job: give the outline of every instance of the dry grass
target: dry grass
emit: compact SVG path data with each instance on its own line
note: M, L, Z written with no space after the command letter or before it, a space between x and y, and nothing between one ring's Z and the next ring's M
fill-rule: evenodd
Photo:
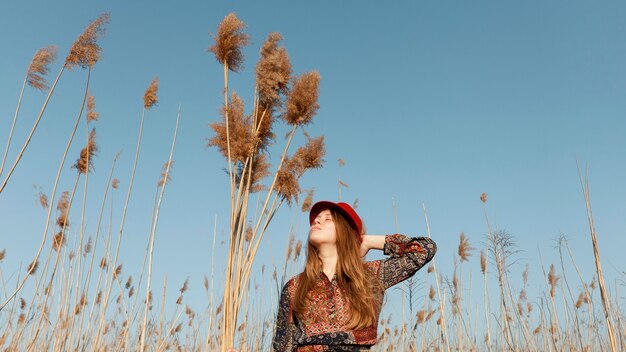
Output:
M74 199L80 180L86 186L98 149L93 128L86 129L86 143L75 164L74 187L68 191L56 191L67 153L86 105L86 121L96 123L95 99L89 92L90 70L102 55L98 41L109 18L106 14L93 21L73 45L63 68L80 66L88 69L82 105L61 160L50 198L40 192L37 199L48 212L40 247L34 258L12 258L4 248L0 253L0 289L5 292L0 310L0 351L32 350L71 351L95 350L214 351L237 345L242 351L268 351L273 331L273 319L281 283L299 269L303 242L295 239L295 219L281 266L264 263L259 276L251 270L264 232L282 204L290 202L306 213L312 204L313 190L309 190L301 203L301 178L306 172L323 166L324 138L304 135L303 142L290 156L289 150L297 130L310 123L318 108L320 75L313 71L293 78L287 50L280 46L281 34L271 33L262 46L255 73L256 89L248 115L243 99L228 90L228 71L239 71L243 64L242 47L249 44L244 23L231 13L220 25L210 50L225 69L225 97L220 121L211 125L214 135L208 140L227 160L231 190L228 240L221 249L215 245L217 224L214 229L213 255L219 249L228 253L224 285L215 285L213 271L200 286L187 279L175 282L176 300L167 301L168 281L151 278L160 206L171 178L178 119L168 160L157 175L154 209L145 256L147 269L124 267L119 251L141 143L145 112L158 103L158 78L153 79L145 92L134 161L126 195L122 208L114 210L112 198L119 192L120 180L113 177L116 157L104 188L97 225L89 229L82 213L95 197L85 191L82 204ZM419 274L421 283L407 282L401 293L407 303L402 317L381 316L377 351L508 351L616 351L625 349L624 315L618 297L612 297L604 280L587 181L581 178L592 240L591 253L595 256L595 278L585 281L566 242L559 243L560 270L552 263L545 277L545 286L533 291L528 277L545 269L543 265L526 267L519 282L512 278L510 267L517 254L514 236L504 230L491 228L487 210L487 193L480 196L486 222L487 242L481 249L465 233L461 233L453 273L441 273L435 263ZM37 52L28 69L25 83L36 89L48 89L47 75L56 51L49 46ZM62 73L63 67L50 89L39 116L0 188L0 195L27 146ZM272 168L269 149L274 148L279 111L288 133ZM197 288L206 291L208 306L193 307L186 303L186 295ZM7 260L26 263L17 277L6 280L1 267ZM482 297L472 299L471 294L482 290L471 286L474 271L483 278ZM122 214L116 234L104 213ZM578 284L570 286L565 266L576 268ZM497 305L488 290L488 281L497 283ZM249 198L253 192L261 195L256 203ZM33 289L21 290L27 280ZM340 191L348 185L339 178ZM480 258L473 257L473 251L480 249ZM339 167L345 167L345 160L338 159ZM212 269L223 265L212 263Z

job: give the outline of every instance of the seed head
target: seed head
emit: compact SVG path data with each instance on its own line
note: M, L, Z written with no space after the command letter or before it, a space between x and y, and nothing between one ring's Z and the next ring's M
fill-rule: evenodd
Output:
M188 289L189 278L188 276L184 283L182 287L181 287L179 291L180 291L181 295L187 291Z
M104 35L105 31L104 25L109 22L110 16L108 13L104 13L95 20L91 22L82 34L78 38L71 47L70 52L66 59L66 65L70 70L77 66L84 68L92 68L101 57L101 48L98 43L98 39Z
M293 200L298 201L298 196L300 192L300 187L297 174L299 166L298 163L291 158L286 156L282 167L278 171L276 179L276 191L281 198L287 201L290 206Z
M95 111L96 106L95 99L89 92L87 102L87 115L86 117L88 122L94 121L98 121L99 113Z
M129 289L132 284L132 276L129 276L125 284L125 289Z
M76 161L76 163L72 166L77 169L78 173L82 174L86 174L92 167L93 162L93 158L97 152L98 152L99 148L95 140L96 134L95 127L90 132L87 144L81 151L80 156Z
M301 212L309 212L313 202L314 188L307 190L307 195L302 204Z
M301 176L305 171L310 169L321 168L324 162L323 158L325 154L324 136L319 136L308 140L306 145L297 149L293 158L296 163L298 163L300 175Z
M484 251L482 250L481 249L480 261L481 271L484 275L486 273L487 261L486 255Z
M119 185L119 179L115 178L112 181L112 188L114 189L118 189Z
M38 197L39 204L45 209L46 208L48 208L48 198L43 192L39 192Z
M55 46L47 46L37 51L34 56L29 67L27 77L27 83L35 89L42 90L46 90L49 88L45 77L49 71L49 65L56 59L57 47Z
M149 86L145 91L143 101L144 99L144 108L146 109L150 109L155 105L158 103L158 99L157 95L159 86L159 82L158 77L154 77Z
M69 206L69 191L64 191L61 195L57 205L57 209L59 213L57 220L57 225L62 229L69 226L68 216Z
M228 142L230 142L230 156L233 162L244 162L246 158L252 155L256 142L252 130L250 116L244 116L244 103L242 99L233 92L227 108L221 108L221 121L213 123L209 126L215 131L215 136L209 139L208 146L213 146L217 147L223 156L228 158ZM227 132L226 119L228 117L228 134Z
M52 244L53 249L57 251L58 252L62 246L66 243L66 241L63 230L61 230L53 237Z
M470 246L468 238L465 236L464 232L461 232L460 237L460 241L458 249L458 253L461 262L466 261L468 261L468 257L472 255L470 252L476 249Z
M319 96L319 89L320 75L317 71L312 71L295 78L293 81L291 90L287 98L286 107L286 111L283 115L283 119L290 125L305 125L311 122L313 117L319 108L318 100Z
M38 260L30 263L27 270L29 275L35 275L36 272L38 268L39 263Z
M210 52L214 53L218 62L227 66L230 71L237 72L242 68L244 57L241 49L250 43L249 36L243 32L246 26L245 23L238 19L235 13L229 13L223 20L218 27L217 35L213 36L215 44L208 49Z
M555 293L555 289L557 285L560 278L560 277L556 275L555 270L554 264L551 264L550 270L548 276L548 282L550 286L550 297L554 298Z
M6 255L6 249L2 249L4 250L0 251L0 261L1 263L4 259Z
M480 200L484 203L486 203L487 199L488 201L488 197L487 193L484 193L484 191L480 196Z
M162 167L160 178L157 184L160 188L161 187L165 185L171 181L171 173L172 169L173 161L166 161Z
M260 51L261 57L256 67L256 81L259 98L259 101L262 105L272 107L278 105L281 94L286 94L288 90L288 85L291 74L291 64L287 53L284 47L278 47L283 36L279 33L274 32L269 34Z

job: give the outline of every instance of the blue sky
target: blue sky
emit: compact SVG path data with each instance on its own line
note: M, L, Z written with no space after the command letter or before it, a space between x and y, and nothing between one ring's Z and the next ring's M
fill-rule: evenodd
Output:
M210 273L213 220L218 217L218 239L227 230L228 186L224 160L215 149L205 149L206 138L212 136L208 124L216 120L222 97L222 68L206 50L212 43L210 35L228 12L235 12L247 25L253 42L246 50L245 70L231 76L231 86L251 106L258 49L269 32L281 31L296 74L317 69L322 75L319 113L306 131L313 136L324 135L327 147L326 166L303 177L302 188L316 187L316 199L338 199L338 177L350 186L343 190L343 201L359 200L359 211L371 233L395 233L393 203L397 206L398 230L406 234L425 234L422 204L427 206L432 236L440 244L436 262L445 275L451 275L460 232L464 231L476 248L482 248L487 229L479 194L488 192L487 210L491 223L513 234L521 251L515 273L528 261L537 297L542 292L539 253L545 265L558 262L555 238L564 233L588 282L595 271L583 199L575 160L589 167L591 193L603 265L611 286L625 275L621 239L626 228L626 145L622 136L626 133L626 4L616 1L593 3L578 1L472 2L454 1L336 2L250 1L242 2L64 1L4 2L0 7L0 139L4 146L23 77L34 52L47 44L59 45L59 58L50 71L55 75L74 40L91 20L108 11L112 17L101 43L104 55L93 71L91 87L101 119L96 125L101 148L89 186L87 233L93 232L104 187L115 153L123 151L114 176L121 180L120 192L115 196L114 218L118 218L128 180L141 112L143 92L155 75L160 78L159 105L147 113L140 162L121 255L126 274L137 274L147 239L152 203L161 166L166 161L179 105L182 113L172 181L167 189L157 233L155 275L179 287L187 276L191 277L191 301L203 306L202 275ZM6 279L13 279L20 262L31 262L45 223L45 213L36 203L37 186L49 196L62 152L82 98L86 72L78 69L64 74L33 141L6 190L0 196L1 248L8 250L2 269ZM306 239L306 215L285 206L267 232L264 249L256 261L271 265L272 257L282 257L292 221L297 221L297 238ZM26 89L12 155L38 112L45 94ZM61 181L61 191L71 188L75 171L70 168L85 140L82 124ZM284 143L285 126L276 127L278 139L272 156L274 163ZM469 265L478 273L477 253ZM73 216L77 223L81 209L76 205ZM346 166L338 168L337 158L345 159ZM218 252L216 263L224 261Z

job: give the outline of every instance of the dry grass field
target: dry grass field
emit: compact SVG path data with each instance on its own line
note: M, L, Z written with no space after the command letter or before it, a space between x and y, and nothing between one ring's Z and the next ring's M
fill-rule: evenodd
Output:
M40 204L46 210L45 230L39 236L36 255L10 280L2 272L6 251L0 250L0 351L223 351L232 345L244 352L270 350L277 289L288 275L300 269L302 243L291 238L281 264L263 266L259 287L252 284L253 266L267 228L279 209L287 205L307 211L314 193L302 190L299 181L306 172L322 167L325 152L324 137L306 136L304 145L292 146L294 134L312 121L318 109L319 73L312 71L295 75L279 33L270 33L260 48L260 56L255 68L255 89L251 114L244 114L244 99L229 89L229 73L239 71L244 61L241 48L251 43L243 22L230 13L216 30L210 50L223 69L224 96L220 120L211 124L212 134L207 145L224 156L230 190L227 253L223 284L216 273L205 276L203 285L207 300L205 307L186 306L187 282L178 288L152 274L160 210L171 175L179 124L172 131L169 159L164 164L155 195L148 244L135 254L144 258L138 276L126 275L119 249L125 230L127 207L133 194L134 177L140 156L144 117L159 101L159 81L156 77L146 88L130 179L125 190L113 176L116 164L99 167L99 172L109 174L104 194L75 197L80 186L86 189L99 146L95 126L99 123L96 102L89 89L90 72L102 55L99 43L110 18L106 13L89 24L64 58L51 46L38 50L29 64L15 113L10 121L0 121L10 127L0 169L0 203L3 189L10 187L13 173L21 162L54 94L57 83L66 70L82 68L87 71L84 96L58 170L54 189L47 195L40 193ZM582 171L580 182L588 213L590 253L572 253L565 237L559 241L557 261L528 265L520 277L511 277L509 267L517 249L512 234L490 225L488 194L477 195L477 204L483 207L488 230L485 243L479 247L461 232L453 272L440 272L436 263L447 258L438 258L415 279L401 284L401 316L381 316L379 329L380 339L375 351L622 351L626 349L626 327L619 297L604 280L586 175ZM13 135L22 98L30 89L42 90L47 96L28 135ZM75 159L67 153L71 146L86 141L72 165L76 173L73 188L65 192L57 188L61 174ZM596 268L594 277L582 277L575 258L579 255L594 256ZM95 227L87 229L84 214L86 201L100 210ZM528 273L542 277L545 284L538 292L527 292ZM272 125L281 123L290 130L283 145L277 144ZM123 207L114 211L122 216L113 223L112 197L124 198ZM267 306L251 305L251 296L262 296ZM64 60L58 73L50 70L56 59ZM176 301L166 302L166 292L178 292ZM568 277L565 268L573 268L579 275ZM428 222L426 208L423 217Z

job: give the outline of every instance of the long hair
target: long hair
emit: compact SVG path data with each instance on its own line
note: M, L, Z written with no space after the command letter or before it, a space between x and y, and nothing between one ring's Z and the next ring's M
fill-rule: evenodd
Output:
M345 328L356 330L376 324L380 307L378 301L382 298L383 290L379 282L365 265L360 255L360 239L344 218L335 211L331 210L336 232L336 242L338 257L336 271L337 283L349 304L351 315ZM292 307L296 316L301 319L309 303L307 297L309 292L315 288L315 284L323 270L322 264L319 258L317 248L309 242L307 246L307 256L304 270L298 279Z

